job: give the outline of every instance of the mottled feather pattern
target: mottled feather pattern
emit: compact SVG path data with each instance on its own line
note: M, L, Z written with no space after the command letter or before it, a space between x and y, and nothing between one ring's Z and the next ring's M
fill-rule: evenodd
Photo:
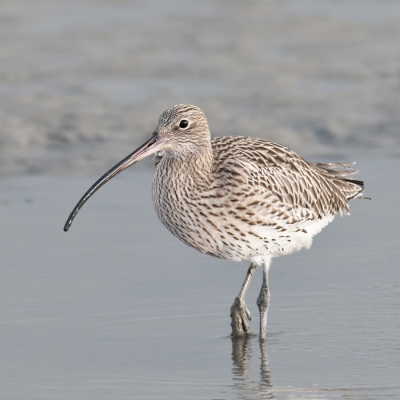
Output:
M311 245L312 237L331 221L337 212L348 212L348 198L360 192L360 186L344 179L348 174L330 172L331 165L309 163L288 148L273 142L246 137L219 137L211 140L208 154L190 159L165 155L158 158L153 185L153 199L159 218L169 230L187 244L203 252L222 258L237 261L251 261L267 255L272 257L293 252Z
M279 201L291 206L309 209L320 218L324 216L333 215L339 212L349 212L348 200L361 192L363 188L360 181L352 181L348 179L343 179L356 172L349 168L348 164L331 164L309 163L291 150L277 143L249 137L220 137L212 140L212 145L217 163L225 169L229 168L244 176L248 185L262 188L271 194L278 197ZM338 171L338 167L345 168ZM219 172L224 175L225 170ZM226 161L221 163L221 159Z

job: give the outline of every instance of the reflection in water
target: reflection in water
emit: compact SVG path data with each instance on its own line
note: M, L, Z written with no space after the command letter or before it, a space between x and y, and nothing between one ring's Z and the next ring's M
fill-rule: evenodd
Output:
M231 338L232 342L232 355L233 365L232 370L234 385L238 393L238 398L247 399L255 398L268 399L273 399L274 397L273 390L268 362L268 358L265 340L259 340L261 365L260 372L260 381L252 379L251 373L252 347L252 339L258 340L258 338L250 336L244 336L242 337L235 337Z

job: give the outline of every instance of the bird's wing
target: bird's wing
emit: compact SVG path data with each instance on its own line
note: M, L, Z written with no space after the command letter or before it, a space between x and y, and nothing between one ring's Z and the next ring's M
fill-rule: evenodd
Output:
M347 164L325 164L308 162L291 150L277 143L248 137L220 137L212 140L212 145L216 162L214 170L217 175L223 177L225 184L233 186L241 185L244 191L256 188L264 192L266 196L275 196L279 202L293 207L307 209L320 218L327 215L333 215L339 212L349 212L348 200L362 193L363 183L346 178L354 172Z

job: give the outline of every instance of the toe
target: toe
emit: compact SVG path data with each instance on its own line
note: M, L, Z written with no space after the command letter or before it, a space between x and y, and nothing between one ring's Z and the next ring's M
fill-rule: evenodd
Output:
M245 309L245 311L246 317L248 321L251 321L251 314L249 310L246 305L244 305Z
M232 336L242 336L250 332L250 327L248 323L251 317L250 313L243 301L240 297L236 297L234 302L231 308L231 316Z

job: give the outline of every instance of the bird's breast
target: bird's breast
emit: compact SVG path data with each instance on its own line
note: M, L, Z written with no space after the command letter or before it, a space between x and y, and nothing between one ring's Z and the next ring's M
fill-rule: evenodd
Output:
M158 217L168 230L184 242L189 245L204 253L215 254L216 241L213 235L215 231L208 227L207 219L207 202L204 198L204 188L200 188L192 174L187 171L176 166L172 167L165 163L166 165L157 166L153 180L152 191L152 197L154 206Z

